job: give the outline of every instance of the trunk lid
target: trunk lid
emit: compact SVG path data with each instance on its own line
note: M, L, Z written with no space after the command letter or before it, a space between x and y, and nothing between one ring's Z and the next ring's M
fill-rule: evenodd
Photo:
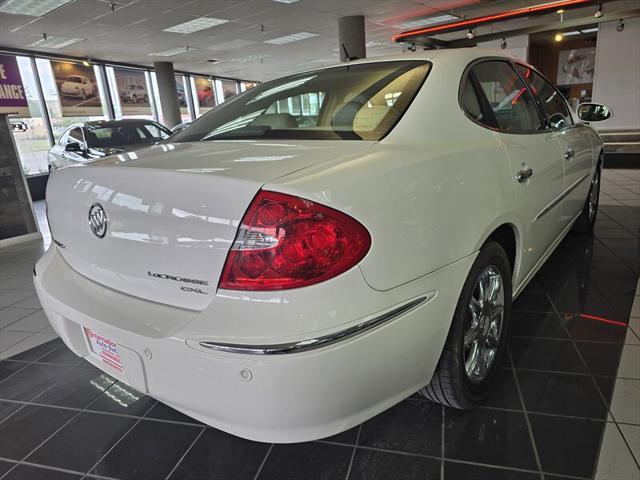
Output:
M238 225L249 204L262 185L288 174L337 157L349 158L363 153L370 142L314 141L289 143L237 142L217 142L208 143L162 144L142 151L123 153L90 164L59 169L51 176L47 191L48 215L53 239L66 262L77 272L98 283L134 296L183 308L202 311L213 299L228 251L235 237ZM102 237L100 214L90 221L90 212L99 214L101 209L106 217L106 229Z

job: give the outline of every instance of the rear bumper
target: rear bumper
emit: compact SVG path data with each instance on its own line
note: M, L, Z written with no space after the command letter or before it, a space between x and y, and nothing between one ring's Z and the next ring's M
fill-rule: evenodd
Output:
M111 290L82 277L66 264L55 248L51 248L37 264L34 282L45 312L55 330L71 350L111 375L193 417L219 429L253 440L282 443L314 440L343 431L383 411L427 384L439 359L459 290L450 286L461 284L473 258L464 259L421 279L418 287L404 288L403 294L418 293L404 298L403 304L424 296L426 300L374 327L319 348L283 355L259 355L215 350L201 345L204 331L195 340L181 333L184 329L165 335L152 336L148 330L136 329L134 319L153 318L163 332L172 325L188 325L197 313L154 303ZM91 352L84 328L89 328L117 343L124 370L121 374L104 364ZM446 286L447 290L438 291L436 285Z

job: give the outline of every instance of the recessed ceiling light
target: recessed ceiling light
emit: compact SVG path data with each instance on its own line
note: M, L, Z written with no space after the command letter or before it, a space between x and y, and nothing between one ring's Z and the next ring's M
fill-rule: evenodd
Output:
M47 48L56 49L65 47L86 40L81 38L75 38L55 36L46 36L48 37L39 40L26 46L32 47Z
M196 49L189 47L177 47L175 48L157 52L153 52L148 54L150 56L161 56L166 57L173 56L191 51L195 50Z
M242 57L236 58L234 58L230 60L231 62L240 63L244 63L263 60L263 59L271 57L271 55L259 54L253 54L255 55L250 55Z
M442 15L418 19L402 23L397 27L401 28L410 29L415 28L441 23L448 21L456 20L460 17L446 14Z
M320 35L316 33L306 32L299 32L294 34L284 36L264 41L264 43L281 45L319 36Z
M299 0L272 0L279 3L289 4L297 2Z
M0 13L14 14L34 16L42 16L70 2L72 0L8 0L0 6Z
M187 22L185 22L165 29L162 31L175 33L188 34L213 27L222 24L229 22L229 20L209 17L201 17Z

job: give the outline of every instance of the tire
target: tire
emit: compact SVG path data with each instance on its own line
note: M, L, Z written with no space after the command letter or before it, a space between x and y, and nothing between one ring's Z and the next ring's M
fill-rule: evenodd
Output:
M592 233L596 220L598 211L599 201L601 173L601 162L599 161L594 173L586 200L582 211L578 218L574 224L572 230L577 233L588 234Z
M430 383L419 392L430 401L458 409L469 409L484 399L489 393L505 352L508 327L511 314L512 292L510 262L504 250L497 242L489 241L481 249L473 265L465 282L456 307L451 327L440 359ZM498 319L500 309L493 305L491 301L485 301L486 308L481 308L477 317L481 320L473 323L471 311L472 298L478 306L477 298L483 298L478 286L480 278L486 279L487 273L492 281L497 281L495 276L500 276L502 295L502 312L501 325L496 328L497 322L483 322L487 318ZM465 334L474 339L472 333L474 324L483 326L476 328L476 341L465 346ZM481 357L488 360L483 370L478 362ZM485 356L472 355L482 351L482 349L493 354ZM499 290L495 298L500 300Z

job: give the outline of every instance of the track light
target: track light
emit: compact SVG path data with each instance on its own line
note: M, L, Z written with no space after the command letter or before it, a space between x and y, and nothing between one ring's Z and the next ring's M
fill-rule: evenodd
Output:
M557 33L554 37L554 40L557 42L561 42L563 39L563 35L561 33Z
M506 49L507 47L507 45L506 38L503 37L501 41L500 47L502 48L500 49Z
M91 65L90 59L84 59L82 62L82 64L86 67L90 67Z
M471 27L466 35L466 36L468 39L472 39L476 36L475 35L472 28Z
M596 11L594 15L597 18L601 18L604 14L602 1L598 3L598 8Z
M617 24L616 29L618 32L622 32L624 30L625 26L624 20L622 19L620 19L618 25Z

